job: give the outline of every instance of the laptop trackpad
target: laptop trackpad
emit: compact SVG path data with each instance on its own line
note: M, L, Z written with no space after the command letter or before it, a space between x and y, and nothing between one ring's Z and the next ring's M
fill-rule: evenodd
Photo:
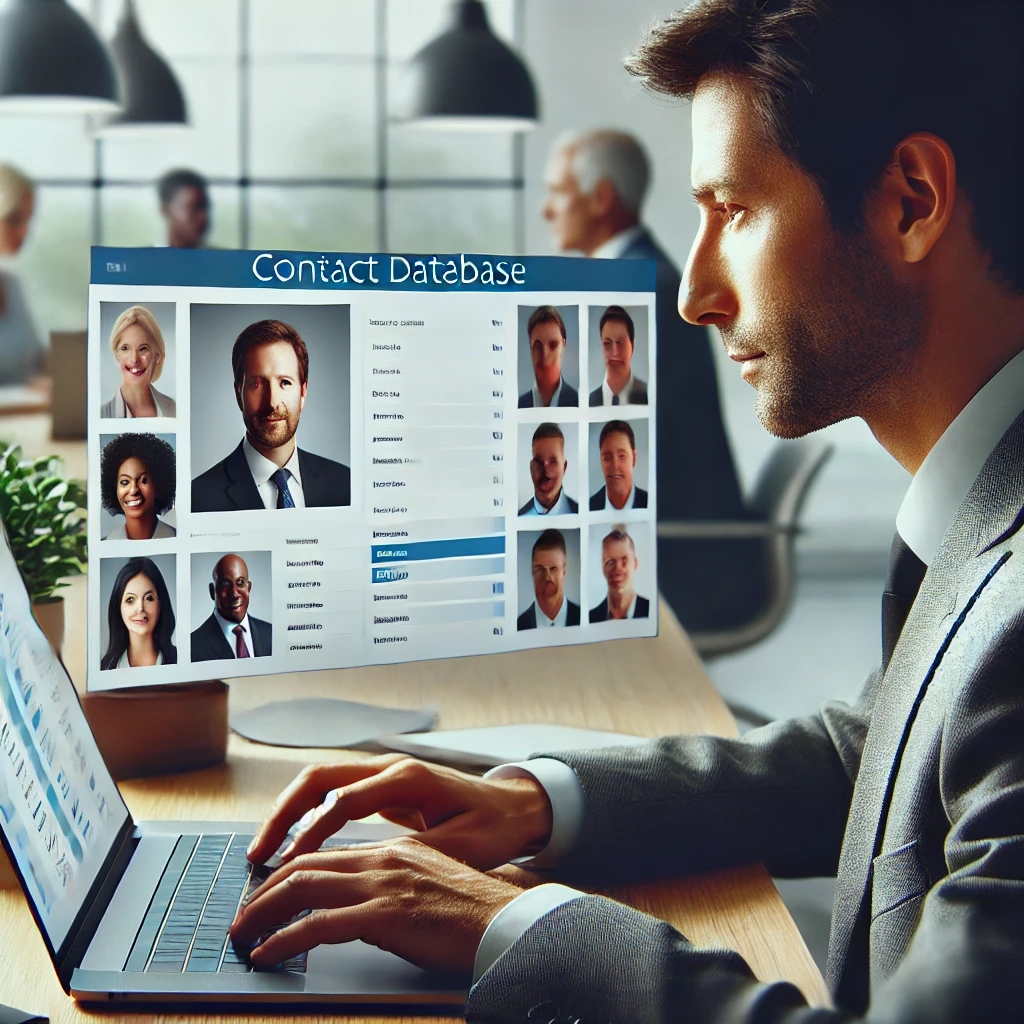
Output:
M324 945L310 951L305 979L305 994L312 995L318 993L331 994L419 996L430 1002L431 995L453 997L463 1002L469 990L470 977L422 970L395 955L359 941L336 945Z

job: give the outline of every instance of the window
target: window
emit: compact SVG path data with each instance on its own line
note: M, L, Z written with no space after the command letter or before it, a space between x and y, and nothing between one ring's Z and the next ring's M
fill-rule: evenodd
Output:
M0 159L20 166L39 183L37 212L25 250L16 263L41 329L76 329L85 324L89 244L142 246L162 243L163 229L155 193L156 180L173 166L194 168L210 180L213 216L209 244L216 246L337 250L522 252L523 245L522 142L502 135L461 136L402 129L393 122L406 63L421 46L445 29L450 13L449 0L177 0L137 0L138 14L147 38L173 67L186 94L192 126L174 134L94 138L84 118L0 117ZM491 29L511 43L521 36L523 0L487 0ZM69 0L109 40L120 16L123 0Z

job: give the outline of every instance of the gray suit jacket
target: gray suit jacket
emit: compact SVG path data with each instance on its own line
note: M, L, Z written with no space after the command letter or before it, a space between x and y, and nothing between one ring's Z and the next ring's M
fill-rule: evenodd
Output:
M587 800L584 830L562 877L604 883L674 875L759 860L778 876L838 875L827 977L838 1009L810 1011L789 983L758 984L737 953L696 949L668 925L599 896L570 901L534 923L474 986L466 1011L469 1021L649 1022L802 1022L873 1021L942 1023L1017 1021L1024 1017L1024 533L1024 415L1005 434L962 505L932 562L885 674L872 673L856 706L829 703L814 717L771 724L738 740L692 737L666 738L638 748L554 754L577 772Z

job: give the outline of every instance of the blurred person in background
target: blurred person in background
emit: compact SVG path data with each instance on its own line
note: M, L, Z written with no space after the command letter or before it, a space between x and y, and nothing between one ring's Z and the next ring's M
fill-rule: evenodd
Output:
M34 326L19 280L7 270L0 269L0 384L17 384L27 382L42 371L45 351ZM0 254L12 256L20 251L25 241L34 209L34 186L31 180L11 165L0 164Z
M164 174L158 183L158 194L161 214L167 225L167 246L186 249L203 248L205 239L210 227L210 201L207 180L195 171L184 169L174 169Z

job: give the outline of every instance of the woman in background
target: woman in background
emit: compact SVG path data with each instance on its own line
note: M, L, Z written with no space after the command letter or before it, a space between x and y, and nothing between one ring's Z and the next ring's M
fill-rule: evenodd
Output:
M100 416L106 418L173 417L177 413L174 399L160 393L153 385L161 373L165 358L165 344L158 324L152 313L143 306L132 306L124 311L117 319L111 332L110 345L122 375L118 392L102 406Z
M143 540L168 538L176 535L175 528L157 518L173 507L176 488L176 463L174 450L168 442L150 433L127 433L115 437L105 445L101 453L100 484L102 506L113 516L124 516L125 521L112 529L104 538Z
M168 590L160 570L150 558L129 559L117 575L108 604L109 645L101 661L101 670L176 664L177 657L172 638L175 627L175 619Z
M11 273L0 269L0 384L19 384L27 382L43 372L44 348L35 329L18 279ZM34 187L32 181L14 167L0 163L0 255L15 255L23 247L34 208Z

